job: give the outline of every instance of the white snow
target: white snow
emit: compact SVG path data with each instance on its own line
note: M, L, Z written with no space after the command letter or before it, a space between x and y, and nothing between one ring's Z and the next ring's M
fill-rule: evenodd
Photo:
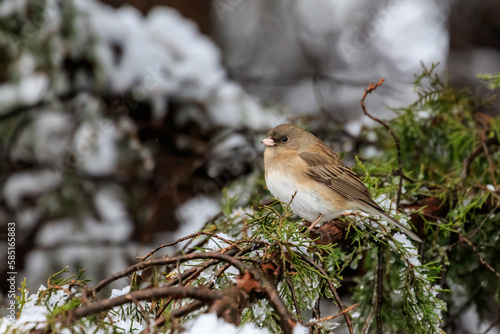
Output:
M216 185L214 184L214 188L207 188L208 195L200 194L187 201L177 208L175 215L180 223L180 227L172 236L173 240L183 237L200 230L207 221L221 211L220 201L219 197L210 197L211 192L215 192Z
M300 324L298 324L294 327L293 334L308 334L309 332L309 328L304 326Z
M19 206L21 201L24 196L37 196L43 193L45 193L58 186L61 181L57 174L52 171L39 171L35 172L19 172L9 177L6 181L3 188L3 195L9 206L13 208Z
M200 102L206 105L212 123L230 127L249 127L253 129L270 128L275 120L257 102L243 91L240 86L226 79L226 72L221 63L221 56L219 50L211 40L199 33L194 23L184 18L175 10L164 7L154 8L145 18L133 7L124 6L117 10L93 1L78 0L79 10L88 14L91 28L98 39L96 52L99 56L109 89L115 93L123 93L131 90L136 100L149 100L161 96L166 97L171 96ZM116 55L116 47L121 48L121 55ZM155 113L159 118L163 113Z
M113 188L103 188L96 191L93 199L95 207L99 215L100 221L89 215L81 218L81 224L75 224L72 220L65 218L49 221L44 224L37 235L36 242L38 245L48 247L56 245L63 240L67 242L75 242L75 249L85 244L91 244L98 241L117 242L128 240L133 230L133 225L120 198L117 189Z
M234 325L226 322L222 319L218 318L215 313L209 313L205 314L202 314L196 318L187 322L185 326L187 334L211 334L215 333L220 334L264 334L271 333L266 329L260 329L249 323L237 327ZM293 332L299 334L300 334L309 332Z
M128 294L130 291L130 284L122 289L112 289L110 298L115 298L124 295Z
M25 5L26 0L18 0L14 1L2 1L0 4L0 17L5 16L9 16L13 14L14 12L18 11L24 7Z
M385 53L395 66L407 73L416 73L420 71L420 62L426 64L435 63L444 60L448 50L448 34L445 22L445 14L437 7L435 0L409 0L411 1L396 2L398 5L397 14L392 15L381 25L379 34L372 44L376 48L381 52ZM386 50L392 50L387 53Z
M401 245L407 253L408 254L401 254L414 266L419 266L422 264L421 263L418 257L418 252L417 248L413 245L406 235L399 232L396 232L393 237L397 242L401 243ZM388 243L390 244L393 242L391 241Z
M116 141L118 137L117 129L113 123L103 122L96 124L89 122L84 122L75 133L74 144L76 151L76 167L90 174L97 175L104 175L113 172L118 158L118 153L116 147Z
M48 77L42 73L38 73L27 76L18 83L5 83L0 86L0 110L4 110L8 107L23 105L30 105L40 101L48 91L49 81Z

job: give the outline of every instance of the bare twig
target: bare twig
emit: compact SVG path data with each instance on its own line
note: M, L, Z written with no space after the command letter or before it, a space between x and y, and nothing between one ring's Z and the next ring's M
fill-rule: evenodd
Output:
M366 334L370 326L373 319L373 315L375 311L376 307L377 293L377 289L374 289L374 291L372 299L370 311L368 315L364 327L363 325L362 334Z
M373 120L384 126L389 132L392 136L395 142L397 150L397 154L399 166L399 185L396 204L399 209L400 204L402 189L402 183L404 178L406 178L403 172L403 168L399 137L398 139L391 127L387 123L372 115L367 111L365 104L365 100L368 94L372 93L376 88L382 85L385 79L381 78L379 82L375 84L372 82L365 91L364 95L360 102L364 114Z
M184 255L161 259L151 260L138 263L122 271L107 278L99 283L93 290L94 294L100 291L104 287L108 285L112 282L127 276L131 273L151 267L158 266L175 263L178 261L182 262L199 259L216 259L231 264L241 272L243 272L244 268L243 263L239 261L228 255L215 252L209 252L205 253L196 253Z
M320 303L321 297L318 297L315 302L315 304L312 310L312 317L318 320L321 318L321 314ZM321 330L316 326L315 325L312 329L313 334L317 334L317 333L321 334Z
M455 320L466 310L467 310L476 296L480 291L482 287L479 285L464 304L460 307L458 311L449 318L446 324L443 325L443 329L445 329L452 325Z
M495 327L500 323L500 310L499 313L495 321L491 323L491 325L485 330L483 334L487 334L488 333Z
M489 172L490 172L493 184L496 188L497 184L496 181L495 172L496 168L491 156L487 144L486 146L486 141L484 132L480 133L481 139L481 145L483 148L484 153L487 159L489 167Z
M359 306L359 302L355 304L350 306L346 308L340 312L334 315L332 315L313 321L312 321L305 325L306 326L311 326L319 323L322 322L331 320L343 315L348 312L352 311L355 308Z
M184 316L204 306L205 304L199 301L195 301L177 310L174 310L168 315L172 318L179 318ZM206 262L214 262L209 265L207 264L202 267L198 268L190 268L195 269L195 273L191 273L188 280L184 281L186 283L190 282L201 274L201 272L210 266L220 262L221 261L215 260L214 259ZM214 277L206 286L211 289L215 286L215 281L232 265L225 263L214 275ZM231 249L224 254L228 255L243 255L256 249L256 245L251 245L236 253L236 249ZM155 328L163 325L165 321L165 317L162 317L162 314L168 305L166 301L161 310L159 310L157 314L157 318L155 322ZM166 283L170 285L173 283L172 282ZM263 244L259 245L263 247Z
M460 238L462 238L473 250L479 258L480 262L486 267L500 279L500 274L488 263L487 263L479 253L477 249L472 243L471 241L461 234L460 233Z
M173 246L181 242L189 239L193 239L202 235L206 235L220 240L228 244L229 245L234 245L235 243L231 241L214 234L213 233L200 231L201 232L194 233L190 235L181 238L171 243L161 245L154 249L145 256L139 259L142 261L146 260L149 257L161 249L167 247Z
M490 217L499 207L500 206L494 206L490 211L484 218L481 222L476 230L474 230L468 238L471 239L473 238L482 227L484 224Z
M495 136L495 137L490 138L485 141L480 145L464 159L462 166L462 170L460 176L463 179L465 179L469 173L470 169L470 167L475 158L481 154L484 150L484 146L489 146L496 145L500 144L499 138Z
M376 312L375 314L377 326L377 334L383 334L382 327L381 313L383 297L382 295L383 291L383 251L382 244L379 244L377 252L377 257L378 259L376 273Z
M200 241L199 243L189 249L188 248L193 241L195 239L191 239L186 243L182 249L182 253L186 254L191 252L199 247L202 247L208 239ZM219 212L218 214L213 217L209 220L205 222L203 226L200 230L201 231L205 230L209 225L215 223L219 218L223 216L223 212Z
M205 305L203 302L197 300L182 307L178 309L172 310L172 311L169 315L172 319L177 318L181 318L201 308Z

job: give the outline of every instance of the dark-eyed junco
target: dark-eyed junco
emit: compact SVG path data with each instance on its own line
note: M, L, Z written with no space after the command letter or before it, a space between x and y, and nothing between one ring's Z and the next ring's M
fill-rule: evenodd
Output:
M261 141L266 146L264 157L266 183L269 190L276 198L287 203L291 201L295 194L290 206L294 213L307 220L313 222L313 226L320 222L329 221L343 214L346 210L359 211L369 214L382 216L388 219L398 226L402 231L415 240L421 242L419 237L404 226L396 219L385 212L372 200L369 190L350 168L346 167L336 153L328 147L314 135L296 126L289 124L281 124L269 131L268 137Z

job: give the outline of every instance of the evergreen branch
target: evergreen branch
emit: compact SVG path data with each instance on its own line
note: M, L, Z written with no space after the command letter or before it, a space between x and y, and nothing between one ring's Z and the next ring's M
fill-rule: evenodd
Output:
M289 276L285 276L285 281L290 291L292 300L295 310L298 319L300 316L300 309L298 305L295 289Z
M334 296L335 299L340 310L342 311L346 308L344 304L342 302L335 287L333 282L330 278L329 276L324 269L307 256L303 254L298 254L304 261L308 263L319 271L328 284L331 291ZM344 317L349 330L350 334L353 334L352 322L348 314L344 312Z

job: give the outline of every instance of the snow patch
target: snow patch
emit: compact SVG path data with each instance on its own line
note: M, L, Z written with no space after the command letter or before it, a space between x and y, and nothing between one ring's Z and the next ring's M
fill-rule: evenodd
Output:
M240 326L239 328L232 324L226 322L222 319L218 318L215 313L206 313L208 314L203 314L194 319L187 322L185 326L187 334L210 334L214 333L221 334L264 334L271 333L266 329L258 329L255 325L248 323ZM308 332L293 332L298 334L309 333Z

